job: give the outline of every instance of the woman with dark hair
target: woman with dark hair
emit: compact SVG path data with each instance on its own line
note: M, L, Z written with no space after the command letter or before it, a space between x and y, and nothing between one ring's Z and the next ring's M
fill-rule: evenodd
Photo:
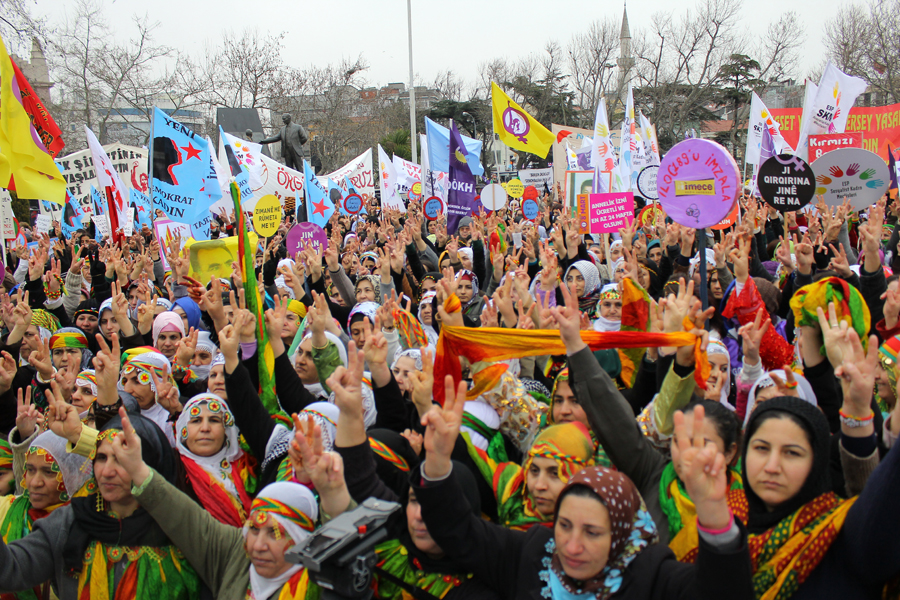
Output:
M634 485L626 475L601 467L584 468L569 480L557 498L552 528L534 526L526 532L512 531L467 514L467 502L456 479L456 468L449 460L461 422L466 389L463 383L455 391L451 376L445 380L445 407L434 406L423 421L427 426L425 439L426 459L410 478L426 524L433 538L459 568L467 570L502 597L520 599L542 597L557 600L622 598L626 599L675 598L753 598L746 533L732 516L726 503L725 459L712 444L704 444L702 435L688 436L683 415L675 417L679 448L688 467L684 472L685 484L696 502L700 544L697 565L680 563L666 546L658 543L655 525ZM694 431L702 429L703 408L696 408Z

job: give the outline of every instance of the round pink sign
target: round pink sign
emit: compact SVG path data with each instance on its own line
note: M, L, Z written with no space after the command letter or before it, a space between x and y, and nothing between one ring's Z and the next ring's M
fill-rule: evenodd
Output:
M670 149L661 162L657 176L657 185L660 203L671 218L681 225L697 229L707 228L717 224L729 215L735 205L740 187L740 178L737 164L724 147L712 141L700 139L688 139L677 144Z
M288 233L286 239L286 246L289 258L294 258L297 252L311 246L315 249L320 249L323 254L328 244L328 239L324 230L319 226L309 222L302 222L294 225Z

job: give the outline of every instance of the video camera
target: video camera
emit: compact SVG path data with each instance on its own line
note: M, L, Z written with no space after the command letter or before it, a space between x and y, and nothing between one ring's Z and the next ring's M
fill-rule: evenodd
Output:
M372 570L376 561L374 547L388 538L387 523L390 517L402 508L400 504L373 498L369 498L352 511L346 512L315 531L302 546L293 548L286 553L285 559L294 564L302 563L309 573L310 579L323 588L322 600L337 599L366 600L372 596L371 588Z

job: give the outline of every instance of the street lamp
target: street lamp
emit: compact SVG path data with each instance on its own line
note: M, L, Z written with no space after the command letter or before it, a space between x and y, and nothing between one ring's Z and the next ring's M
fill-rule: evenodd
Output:
M470 119L473 125L473 138L477 138L477 124L475 118L469 113L465 111L464 110L461 114L461 115Z

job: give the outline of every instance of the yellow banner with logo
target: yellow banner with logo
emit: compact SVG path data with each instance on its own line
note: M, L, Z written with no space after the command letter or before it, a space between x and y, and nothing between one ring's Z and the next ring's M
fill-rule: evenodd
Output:
M496 83L492 82L492 106L494 131L502 142L511 148L531 153L546 159L555 139L554 135L511 99Z

